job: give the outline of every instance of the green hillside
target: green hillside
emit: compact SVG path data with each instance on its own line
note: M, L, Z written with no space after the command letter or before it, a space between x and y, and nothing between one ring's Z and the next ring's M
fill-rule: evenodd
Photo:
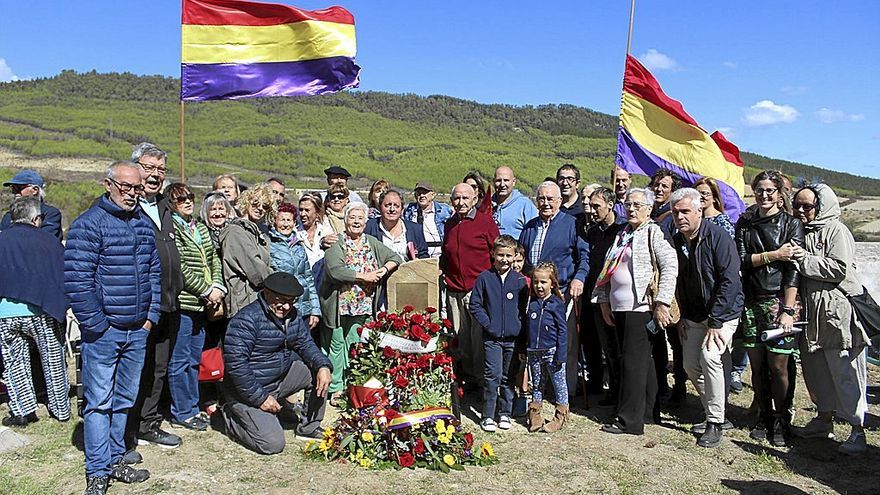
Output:
M615 154L616 117L568 105L525 106L485 105L444 96L396 95L378 92L351 92L331 96L195 103L186 105L186 164L188 181L204 185L220 172L235 172L246 182L256 182L270 175L283 176L294 186L323 185L322 170L331 163L343 164L353 173L360 187L381 176L406 189L419 180L428 179L441 189L449 189L471 168L488 174L499 165L513 165L524 189L532 188L564 162L573 162L581 168L586 181L605 182ZM151 140L170 152L169 168L178 170L179 81L170 77L64 72L52 78L0 84L0 146L35 157L95 157L108 160L127 157L134 143ZM867 195L880 195L880 181L745 153L748 175L763 167L778 167L794 176L823 178L840 188Z

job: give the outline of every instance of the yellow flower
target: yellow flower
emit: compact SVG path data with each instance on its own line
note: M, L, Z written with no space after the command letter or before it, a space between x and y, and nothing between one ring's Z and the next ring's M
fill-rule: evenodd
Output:
M374 435L369 431L363 431L361 435L362 440L363 440L367 442L372 442L374 439Z
M455 432L455 430L454 426L450 425L448 425L446 429L446 434L451 437Z
M495 455L494 450L490 443L488 442L484 442L481 447L481 457L494 457Z
M324 440L320 442L319 446L319 450L322 452L326 452L330 447L330 443L325 440Z
M361 461L364 457L364 453L363 450L359 449L356 452L355 456L355 460Z
M454 456L450 454L446 454L445 456L444 454L443 460L447 465L452 466L454 465L456 461Z
M360 466L365 468L369 468L373 465L373 461L372 460L368 458L364 458L359 461Z
M333 436L334 432L334 430L333 429L328 427L324 429L323 434L324 438L329 438Z
M451 438L449 435L442 434L438 436L438 439L440 443L447 444L450 442Z
M313 450L312 449L313 445L316 443L315 440L310 440L306 442L304 450L307 451Z
M444 420L440 419L435 423L435 429L436 433L441 434L445 433L446 429L446 426Z

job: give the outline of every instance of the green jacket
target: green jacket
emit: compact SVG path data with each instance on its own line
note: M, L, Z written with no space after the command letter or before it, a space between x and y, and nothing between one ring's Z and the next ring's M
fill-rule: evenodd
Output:
M324 272L318 293L321 305L322 321L324 325L331 329L339 327L338 303L339 289L342 284L349 284L355 282L356 272L346 265L343 245L345 233L340 233L338 242L326 250L324 258ZM363 233L380 267L390 261L396 262L398 266L403 262L400 257L376 238ZM380 298L374 296L374 306Z
M217 287L226 290L223 283L221 264L220 258L216 252L207 227L200 219L195 221L197 236L181 223L181 218L174 214L175 242L180 255L180 267L184 282L184 288L178 296L179 305L182 310L195 311L202 311L206 308L201 297L207 295L212 287Z

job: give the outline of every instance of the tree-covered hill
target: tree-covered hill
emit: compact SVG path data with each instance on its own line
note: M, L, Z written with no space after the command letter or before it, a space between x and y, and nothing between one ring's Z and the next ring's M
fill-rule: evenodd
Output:
M248 183L273 175L285 177L294 185L321 185L323 169L331 163L342 164L354 173L361 187L380 177L406 189L419 180L431 180L437 188L448 189L471 168L489 174L497 165L513 165L523 188L532 188L566 161L580 166L586 181L605 182L614 157L617 117L569 105L516 106L495 104L487 105L445 96L421 96L358 91L311 98L285 98L195 103L186 105L186 165L188 180L204 184L221 172L235 172ZM179 152L179 81L172 78L126 74L77 73L66 70L56 77L0 84L0 146L33 156L96 157L109 160L128 156L134 143L150 139L170 152L169 168L176 171ZM839 188L865 195L880 195L880 181L745 153L748 177L760 168L779 168L795 177L821 178Z

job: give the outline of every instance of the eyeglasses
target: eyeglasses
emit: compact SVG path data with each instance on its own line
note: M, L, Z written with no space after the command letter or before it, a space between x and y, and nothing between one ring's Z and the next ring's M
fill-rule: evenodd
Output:
M161 167L153 165L149 165L139 162L136 163L141 166L145 171L151 174L157 172L163 175L167 173L167 168L163 166Z
M630 209L640 209L645 207L648 206L647 203L635 202L624 202L623 204L625 208Z
M536 197L536 202L541 203L550 203L554 202L557 198L555 197L540 196Z
M577 182L577 178L573 176L559 176L561 177L557 177L557 182L562 183L573 183Z
M775 194L778 190L778 188L770 188L762 189L764 188L759 188L754 190L755 195L758 196L764 195L771 196Z
M174 202L177 204L182 204L188 201L193 202L196 196L192 193L189 194L185 195L174 198Z
M28 184L11 184L10 187L13 193L16 194L20 194L22 191L31 187L35 187L34 185Z
M713 195L711 191L700 191L699 193L701 197L705 198L712 197Z
M115 185L120 192L125 194L129 193L133 190L139 194L144 191L144 187L142 184L134 185L126 183L121 183L111 178L108 178L109 181Z
M804 203L802 204L797 204L793 205L793 209L796 210L800 210L806 212L808 212L816 208L818 206L815 204Z
M250 202L250 206L255 209L262 209L264 210L269 208L269 205L267 205L263 203L258 201Z
M339 201L345 199L345 196L341 194L335 194L329 196L329 200L334 201Z

